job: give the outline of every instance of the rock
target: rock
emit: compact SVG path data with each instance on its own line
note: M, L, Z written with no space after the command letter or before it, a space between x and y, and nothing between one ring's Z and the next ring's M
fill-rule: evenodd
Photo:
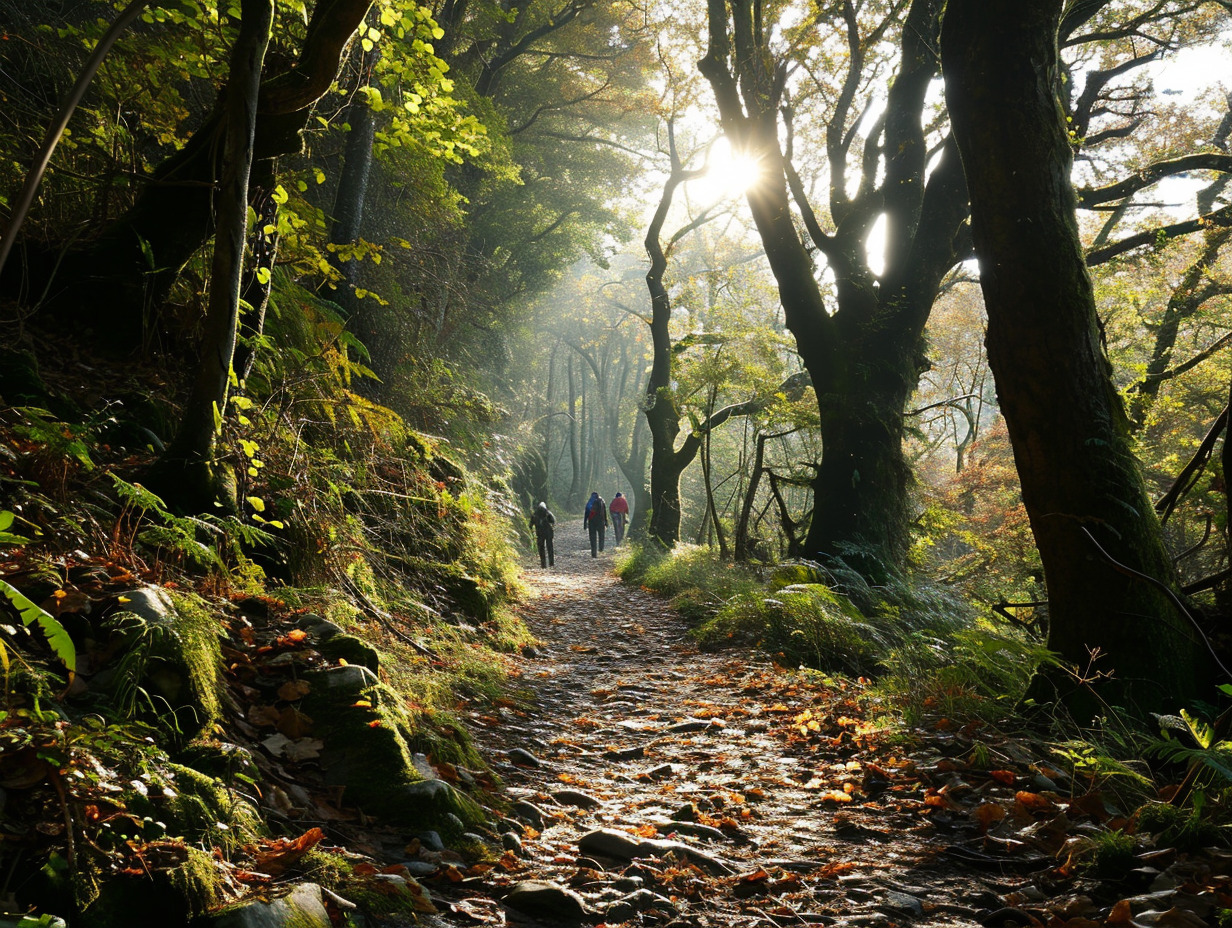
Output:
M314 681L323 684L326 689L359 693L362 690L379 682L379 677L365 666L356 664L332 668L314 673L313 677Z
M625 875L616 880L612 884L613 888L625 892L631 892L643 888L645 882L642 877Z
M602 803L599 799L587 793L578 790L564 789L550 793L552 799L559 804L590 810L601 807Z
M613 903L604 914L605 920L609 922L620 922L630 920L638 913L654 909L674 917L679 911L678 907L668 899L647 889L639 889Z
M540 656L541 652L533 646L528 645L522 647L521 652L522 655L529 658L536 658Z
M672 832L709 841L730 841L728 835L716 828L700 824L688 822L668 822L659 824L660 830L668 833Z
M542 831L545 827L548 819L546 813L537 806L527 800L520 800L513 804L510 811L514 815L529 824L537 830Z
M668 726L666 732L673 734L685 734L698 732L707 730L711 727L710 722L705 720L689 718L678 723Z
M891 890L886 892L881 908L888 910L890 914L896 914L905 915L912 918L923 918L925 913L921 900L909 894Z
M501 841L502 847L518 856L523 855L523 847L522 842L519 836L512 832L507 832L501 835Z
M644 758L644 748L640 746L627 747L629 748L608 750L604 752L603 758L618 761L626 761Z
M343 627L321 616L309 613L300 617L295 624L298 628L309 633L318 642L325 642L337 636L345 634Z
M692 803L688 803L672 814L671 819L675 822L696 822L699 815L699 810L696 804Z
M439 868L439 864L428 861L423 861L413 860L411 861L404 861L400 864L405 867L412 877L427 877L433 875Z
M260 900L244 903L205 920L203 924L211 928L331 928L330 918L321 900L321 888L312 882L297 885L288 895L265 901Z
M538 881L524 881L515 885L503 901L506 906L534 917L578 924L594 921L594 914L580 895L557 883Z
M346 634L339 634L320 642L319 649L323 656L333 662L345 661L346 665L357 665L365 667L374 673L378 673L380 668L380 655L376 648L367 642L355 636Z
M421 778L426 780L431 779L438 779L437 773L424 754L417 753L412 755L411 760L412 765Z
M428 830L413 833L413 837L419 840L421 848L436 852L444 851L446 847L440 836L436 831Z
M534 768L538 768L542 766L542 761L532 753L522 748L514 748L508 752L509 759L514 765Z
M604 829L598 829L583 836L578 842L579 850L584 854L593 854L616 859L631 860L642 857L661 858L671 854L677 854L712 875L724 875L732 873L732 868L717 858L681 842L668 840L639 839L625 833Z
M665 763L649 769L642 772L637 775L638 779L657 781L669 778L674 775L674 769L672 763Z

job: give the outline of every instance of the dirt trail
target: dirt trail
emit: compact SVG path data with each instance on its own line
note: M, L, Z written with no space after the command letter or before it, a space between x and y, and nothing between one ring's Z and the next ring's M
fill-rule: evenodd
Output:
M562 530L555 570L528 569L526 579L535 594L522 611L541 643L525 660L521 682L528 704L472 719L480 746L495 763L513 801L503 862L479 881L498 896L522 881L552 881L579 893L592 921L610 925L751 926L801 924L861 925L974 925L977 909L996 908L1012 877L991 888L957 872L933 826L922 829L925 786L915 777L894 772L915 767L878 749L877 764L848 693L811 683L744 655L701 653L690 642L685 624L661 598L620 583L611 573L612 551L594 558ZM504 908L481 900L464 883L440 888L460 923L537 924L506 897ZM575 900L555 889L518 907L565 920L584 920ZM591 834L599 830L622 833L623 839Z

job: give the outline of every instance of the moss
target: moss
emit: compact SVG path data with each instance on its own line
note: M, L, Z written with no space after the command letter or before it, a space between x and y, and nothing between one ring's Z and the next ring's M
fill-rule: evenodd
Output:
M349 664L355 664L364 666L376 673L380 671L381 659L378 650L370 644L357 637L350 635L336 635L320 645L319 649L324 656L332 661L344 661Z
M399 694L358 666L313 672L306 677L313 686L302 707L315 721L315 732L327 744L322 760L328 782L346 786L344 800L397 825L435 828L450 835L460 831L448 815L456 815L468 828L483 823L482 811L475 802L440 781L423 781L412 763L412 755L423 734L411 719Z
M187 858L180 866L168 872L166 877L170 885L183 897L187 914L190 919L206 913L220 899L222 882L219 869L215 865L211 855L197 848L189 847Z
M408 558L407 569L417 583L428 589L444 593L464 613L481 621L488 621L492 619L495 605L501 596L500 591L491 584L473 576L461 565L454 563L443 563L422 558Z
M169 763L166 770L174 776L176 794L169 804L168 830L191 841L204 841L231 850L254 839L266 830L258 811L252 805L220 781L190 767Z
M1156 835L1158 844L1188 851L1225 844L1226 840L1220 828L1210 820L1167 803L1152 802L1141 807L1135 814L1138 831Z

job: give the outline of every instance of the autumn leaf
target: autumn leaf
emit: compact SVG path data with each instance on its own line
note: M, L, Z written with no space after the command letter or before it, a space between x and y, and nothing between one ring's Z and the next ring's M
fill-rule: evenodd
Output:
M289 681L280 686L277 692L279 699L286 701L295 701L300 699L307 695L311 690L310 684L304 679Z

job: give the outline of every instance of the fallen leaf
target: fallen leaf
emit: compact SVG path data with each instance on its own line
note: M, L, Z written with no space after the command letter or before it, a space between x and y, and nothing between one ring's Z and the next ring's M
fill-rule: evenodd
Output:
M300 699L307 695L311 690L310 684L305 680L299 679L286 682L277 691L279 699L286 701L295 701Z

